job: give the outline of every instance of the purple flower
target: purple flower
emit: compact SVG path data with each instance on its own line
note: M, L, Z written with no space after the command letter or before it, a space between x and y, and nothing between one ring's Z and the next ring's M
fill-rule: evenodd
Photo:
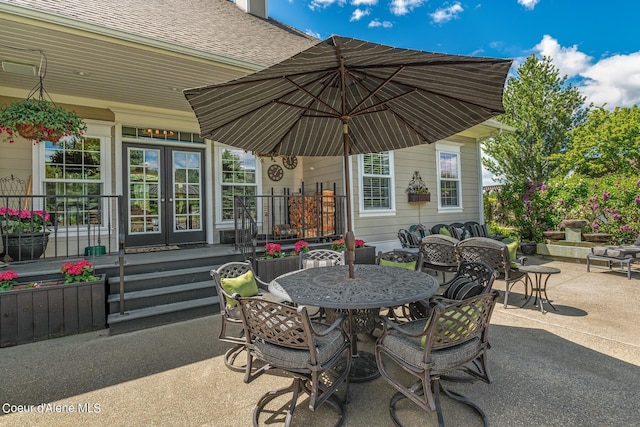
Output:
M590 205L590 210L591 208L592 212L594 212L599 208L599 204L597 203L593 203L591 204Z
M636 187L640 187L640 180L638 180L636 184Z
M591 223L591 227L595 230L599 228L599 224L598 224L597 220L594 220L592 224Z
M610 197L610 193L608 193L605 189L602 194L602 199L605 201L609 199Z
M614 220L618 220L622 219L622 215L615 213L617 214L613 214L612 217Z
M636 200L634 200L636 204L640 204L640 194L638 194L635 199Z
M620 227L620 231L622 232L626 232L631 231L631 227L628 225L624 225Z

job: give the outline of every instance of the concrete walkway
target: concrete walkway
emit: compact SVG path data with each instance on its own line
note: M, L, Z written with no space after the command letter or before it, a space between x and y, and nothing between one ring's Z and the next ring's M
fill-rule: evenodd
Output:
M250 384L243 384L242 374L225 369L221 355L228 346L217 340L220 318L213 316L116 336L103 331L49 340L0 350L0 426L250 426L254 404L263 393L287 384L289 379L276 375L265 375ZM640 426L640 333L640 273L635 272L631 281L623 274L597 270L587 273L584 265L536 259L535 263L543 263L560 268L562 273L551 277L548 288L549 297L558 310L543 314L531 304L521 309L523 287L517 285L506 309L499 303L492 319L489 357L494 383L455 384L450 387L473 399L483 408L493 426ZM347 408L345 426L389 426L388 403L393 391L381 377L371 382L351 384L351 401ZM322 408L313 414L302 405L296 411L295 426L330 426L336 420L330 408ZM472 412L443 398L445 421L452 426L481 425ZM426 414L407 402L400 413L407 426L437 425L435 414ZM370 349L373 341L364 336L361 348ZM19 413L19 405L32 406L31 412ZM504 281L497 281L493 287L504 291Z

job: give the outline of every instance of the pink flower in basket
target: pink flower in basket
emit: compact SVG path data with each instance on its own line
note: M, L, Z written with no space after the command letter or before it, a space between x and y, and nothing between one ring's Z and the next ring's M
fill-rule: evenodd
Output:
M66 263L61 267L61 271L65 276L65 284L71 283L84 282L95 281L99 279L93 275L94 268L90 262L86 260L82 260L77 262L70 262Z
M267 243L264 247L265 252L265 256L267 259L284 257L284 255L282 251L281 245L274 243Z
M303 240L300 240L295 243L294 248L295 253L298 254L302 252L308 252L309 250L309 243Z
M0 273L0 291L10 290L13 286L18 283L14 280L18 278L18 274L12 270L8 270Z

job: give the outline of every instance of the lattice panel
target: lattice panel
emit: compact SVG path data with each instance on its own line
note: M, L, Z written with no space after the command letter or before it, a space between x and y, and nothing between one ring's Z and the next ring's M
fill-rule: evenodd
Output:
M255 298L241 298L240 301L247 326L252 337L263 340L267 342L292 348L304 349L308 349L309 345L312 340L305 328L305 320L302 314L298 312L296 308Z

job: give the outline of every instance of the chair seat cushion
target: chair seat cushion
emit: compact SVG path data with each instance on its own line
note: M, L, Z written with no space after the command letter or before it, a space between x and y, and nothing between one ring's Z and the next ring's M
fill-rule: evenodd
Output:
M319 260L315 259L304 259L303 262L303 269L312 268L322 267L326 267L338 265L338 260L332 259Z
M308 350L290 348L261 341L255 340L254 347L258 358L276 367L287 369L305 369L310 368L311 363L310 354ZM330 360L345 342L345 336L340 330L336 329L331 332L327 335L322 337L316 337L316 355L318 363L323 364ZM315 330L320 333L327 329L327 325L315 323L313 325Z
M481 294L484 289L482 285L464 276L458 276L452 280L443 295L446 298L454 300L461 300Z
M476 337L459 345L431 351L430 358L427 362L431 365L431 369L443 372L449 369L460 365L472 360L476 357L482 346L480 338ZM421 347L421 337L414 338L399 334L390 334L385 336L381 343L389 353L400 359L416 367L424 367L423 360L424 348ZM420 319L415 321L404 323L401 328L411 334L416 334L422 332L426 325L427 319Z
M632 246L597 246L591 248L594 255L599 256L622 259L629 258L635 258L638 253L640 253L640 247Z
M255 278L252 271L247 271L247 272L239 276L232 278L221 278L220 280L222 288L230 295L237 293L244 297L250 297L258 295L259 291ZM236 306L236 301L227 297L227 307L231 308Z
M384 266L388 266L402 268L411 270L415 270L416 266L416 261L410 262L396 262L383 259L379 259L379 265Z

